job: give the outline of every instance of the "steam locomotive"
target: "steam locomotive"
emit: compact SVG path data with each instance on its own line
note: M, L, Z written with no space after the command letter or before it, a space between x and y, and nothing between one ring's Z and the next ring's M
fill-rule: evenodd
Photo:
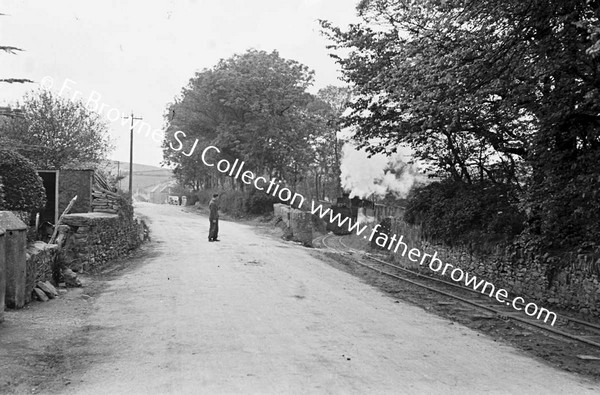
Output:
M331 206L331 211L334 219L338 213L340 215L340 219L331 223L327 223L326 230L332 232L337 235L344 235L350 233L349 227L357 221L358 219L359 210L364 209L364 211L371 210L374 212L375 208L374 202L356 197L350 199L348 193L344 193L342 197L338 197L335 204ZM349 221L344 221L344 218L349 218ZM338 225L343 222L343 227Z
M334 219L340 213L340 219L327 224L326 230L332 232L337 235L344 235L349 234L351 225L362 219L370 218L378 223L385 218L392 217L401 217L404 213L404 207L400 206L394 206L376 203L372 200L362 199L354 196L351 200L348 193L344 193L342 197L338 197L335 204L330 207ZM343 221L347 217L350 221ZM343 223L343 226L339 227L339 223Z

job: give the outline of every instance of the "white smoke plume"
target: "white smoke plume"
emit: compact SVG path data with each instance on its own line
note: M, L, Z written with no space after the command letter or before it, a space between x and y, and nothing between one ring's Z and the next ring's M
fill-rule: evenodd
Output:
M373 194L379 198L385 197L388 192L392 192L397 198L405 198L415 183L424 183L427 179L424 175L420 174L414 165L406 163L410 160L410 150L400 148L397 153L387 156L380 153L369 158L367 153L363 150L357 150L353 144L348 142L343 145L341 163L341 178L342 186L345 190L350 192L350 197L371 198Z

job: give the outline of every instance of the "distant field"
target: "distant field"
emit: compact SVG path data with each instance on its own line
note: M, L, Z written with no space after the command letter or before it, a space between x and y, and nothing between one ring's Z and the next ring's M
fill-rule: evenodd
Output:
M165 183L173 180L172 175L172 170L149 165L139 164L133 163L133 174L134 174L132 186L134 191L140 189L147 188L159 184ZM129 162L121 162L111 161L103 167L107 171L116 176L119 169L121 175L125 175L125 178L120 181L120 188L123 190L128 190L129 180L128 174L129 172Z

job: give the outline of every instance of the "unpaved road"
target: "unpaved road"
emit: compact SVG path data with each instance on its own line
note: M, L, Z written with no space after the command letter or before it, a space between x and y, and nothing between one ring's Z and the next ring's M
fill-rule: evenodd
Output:
M502 393L543 394L600 393L599 385L544 365L469 329L429 314L419 308L395 301L350 275L339 271L311 256L307 249L259 234L250 226L221 221L220 243L207 243L208 220L204 217L183 212L178 206L139 205L137 210L150 218L155 253L138 267L109 282L109 286L93 301L92 311L86 319L86 332L80 332L69 353L80 358L71 362L72 371L65 373L69 380L59 392L92 394L181 393L253 393L462 394Z

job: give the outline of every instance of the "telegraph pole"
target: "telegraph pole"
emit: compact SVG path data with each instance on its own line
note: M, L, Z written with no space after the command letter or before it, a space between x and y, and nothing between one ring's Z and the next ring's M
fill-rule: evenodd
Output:
M132 186L133 170L133 136L134 120L141 120L144 118L138 117L134 117L134 114L132 110L130 117L124 117L124 119L131 119L130 136L130 150L129 173L129 189L130 199L133 200Z
M119 184L119 189L121 189L121 185L120 172L120 161L117 161L118 171L117 177Z

